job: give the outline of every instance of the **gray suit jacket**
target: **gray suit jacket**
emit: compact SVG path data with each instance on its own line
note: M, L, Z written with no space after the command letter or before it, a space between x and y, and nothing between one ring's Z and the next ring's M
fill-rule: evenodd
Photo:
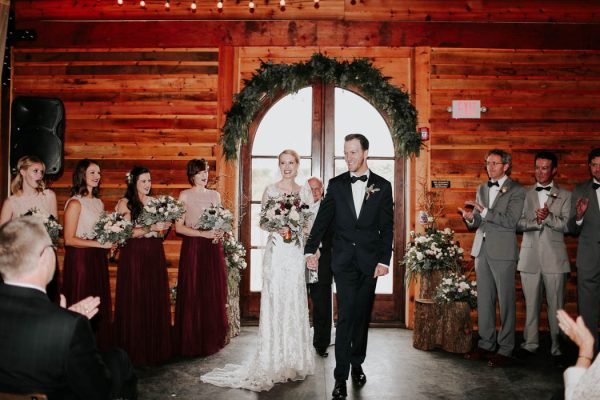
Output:
M489 206L485 220L477 210L474 211L474 220L472 224L466 224L470 230L477 229L471 252L472 257L478 257L483 242L484 234L486 240L493 244L485 248L490 259L510 261L518 259L518 247L516 237L516 228L522 212L526 192L522 186L508 177L501 188L491 208ZM487 183L482 183L477 190L476 201L486 207L488 206L489 190Z
M538 197L538 193L535 189L535 185L527 191L523 212L518 224L518 231L523 232L523 236L517 269L524 272L535 273L539 272L548 273L565 273L570 271L570 265L564 240L564 233L567 229L567 225L571 204L571 193L555 184L548 194L546 203L549 210L549 216L538 226L535 210L540 208Z
M600 209L596 193L592 187L592 180L590 180L578 185L574 190L572 194L571 210L568 225L569 231L579 236L576 264L578 269L589 269L596 265L597 261L600 257L599 245L600 241ZM575 209L577 200L583 197L589 198L588 207L584 215L582 225L578 226L575 221L576 213Z

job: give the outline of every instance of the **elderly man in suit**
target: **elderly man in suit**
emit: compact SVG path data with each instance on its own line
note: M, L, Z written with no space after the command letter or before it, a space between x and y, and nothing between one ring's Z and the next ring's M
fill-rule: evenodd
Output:
M0 392L15 393L44 393L51 399L86 399L135 398L135 380L128 357L121 351L106 353L103 360L96 347L94 336L88 320L97 311L98 299L88 298L74 306L80 313L62 308L51 302L45 292L45 287L53 277L56 265L56 256L50 239L40 219L36 217L22 217L8 222L0 227L0 273L4 281L0 286Z
M600 305L600 148L595 148L588 154L588 164L593 178L576 186L572 194L572 202L568 227L571 232L579 235L576 263L577 270L578 304L579 312L588 328L594 333L595 343L595 353L598 352L599 341L598 332L598 316Z
M525 196L523 187L509 178L512 165L511 155L503 150L495 149L488 152L485 159L485 163L489 181L478 186L475 202L471 200L465 202L465 206L472 207L472 211L458 208L470 230L477 229L471 254L475 259L475 263L478 291L478 325L480 338L476 350L465 355L469 359L488 359L488 367L503 367L511 364L515 340L516 303L515 286L515 273L518 250L516 235L517 224L522 213ZM500 333L496 333L496 303L497 299L499 304L501 325Z
M333 276L331 268L331 245L332 235L331 224L325 235L319 248L320 256L318 262L317 274L318 278L316 282L308 284L308 291L310 295L312 303L313 323L314 332L313 337L313 345L318 355L322 357L327 357L328 353L327 349L331 341L332 319L332 278ZM311 210L316 217L324 191L322 181L315 177L311 177L308 182L314 200L314 204Z
M542 289L546 292L547 312L552 344L551 352L555 365L559 366L563 364L559 340L559 329L556 315L558 310L563 308L566 275L571 269L564 239L571 205L571 193L557 185L554 180L558 167L558 161L555 153L544 151L538 153L534 160L536 184L527 191L523 212L518 224L518 231L524 232L517 268L520 272L522 287L526 304L526 321L524 329L524 341L517 353L522 357L526 357L536 352L539 346L539 314L542 301Z

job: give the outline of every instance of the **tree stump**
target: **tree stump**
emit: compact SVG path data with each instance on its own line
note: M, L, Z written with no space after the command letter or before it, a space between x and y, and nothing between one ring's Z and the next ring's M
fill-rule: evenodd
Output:
M433 299L435 295L435 292L441 281L443 277L443 272L435 270L428 274L420 274L420 280L419 299Z
M470 315L470 305L466 302L450 302L441 306L442 314L442 318L441 330L442 332L440 345L443 350L454 353L465 353L471 350L472 342L472 321Z
M415 304L415 312L413 336L413 347L422 350L433 350L437 345L437 336L439 321L439 306L434 303L432 299L416 299Z
M239 278L239 271L229 271L228 284L227 314L228 322L228 339L239 335L240 331L240 305Z

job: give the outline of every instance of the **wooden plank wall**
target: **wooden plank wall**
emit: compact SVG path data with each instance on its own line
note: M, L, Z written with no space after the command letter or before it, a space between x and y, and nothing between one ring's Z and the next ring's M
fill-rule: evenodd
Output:
M533 184L533 159L536 152L543 149L555 151L559 158L559 174L555 180L570 189L578 182L588 179L587 155L590 149L600 146L600 52L481 50L469 50L433 48L430 52L430 116L431 140L428 146L430 151L430 179L450 180L452 189L445 190L446 212L440 224L456 230L458 239L469 252L474 235L468 232L456 210L467 199L474 198L476 186L488 178L483 163L486 151L492 148L506 149L513 154L513 178L525 185ZM478 120L453 120L447 110L453 99L466 99L479 100L489 110ZM576 313L576 300L575 273L571 273L567 292L567 309ZM518 329L522 329L524 317L524 304L519 290L518 319ZM577 240L569 237L568 245L573 267Z
M212 48L190 49L120 49L82 48L78 49L37 49L15 50L13 69L13 96L33 96L56 97L64 102L66 112L65 153L64 173L50 186L57 192L60 217L70 190L72 171L78 160L87 157L99 161L102 173L101 196L107 210L113 210L118 199L125 194L125 173L137 164L151 169L154 193L177 196L181 190L189 187L185 170L187 161L193 158L204 158L210 161L212 178L219 174L215 147L219 136L218 121L218 80L219 50ZM176 283L180 241L172 231L165 243L171 286ZM115 265L111 265L112 288L114 292Z

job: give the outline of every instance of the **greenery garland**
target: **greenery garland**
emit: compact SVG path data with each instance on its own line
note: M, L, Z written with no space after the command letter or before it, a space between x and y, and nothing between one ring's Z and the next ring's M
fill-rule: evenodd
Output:
M234 96L234 103L226 115L226 120L222 130L221 142L226 160L233 160L237 159L237 150L240 143L246 143L248 139L248 127L263 104L265 99L272 100L282 93L286 94L295 93L319 80L329 83L341 88L357 87L370 103L379 110L387 114L397 157L419 155L421 144L421 137L416 131L416 108L410 103L408 94L389 83L390 78L382 75L380 70L374 67L370 61L364 58L339 62L320 53L315 53L308 62L289 64L277 64L261 61L260 67L253 75L252 79L244 81L244 89Z

